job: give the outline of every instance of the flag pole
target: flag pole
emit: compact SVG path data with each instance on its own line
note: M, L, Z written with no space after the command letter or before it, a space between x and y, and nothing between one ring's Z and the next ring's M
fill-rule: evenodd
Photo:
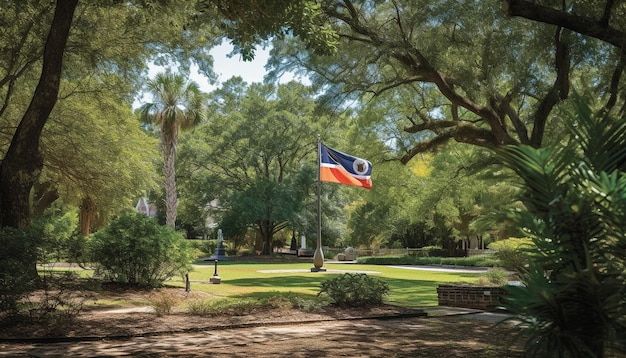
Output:
M314 253L313 260L314 267L311 268L311 272L315 272L326 271L326 269L322 267L324 262L324 257L322 249L321 236L321 171L321 142L320 135L318 132L317 137L318 138L317 145L317 158L318 164L317 187L317 238L316 249Z

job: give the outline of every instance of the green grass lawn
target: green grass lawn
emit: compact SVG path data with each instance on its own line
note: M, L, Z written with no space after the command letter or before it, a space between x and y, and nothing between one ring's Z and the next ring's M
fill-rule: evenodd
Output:
M194 270L188 275L191 282L191 290L204 291L226 298L261 298L280 293L289 293L300 296L314 298L319 291L321 282L342 273L316 273L310 272L311 263L247 263L223 261L219 263L217 272L221 280L221 284L210 284L209 279L215 274L214 263L210 262L204 262L194 266ZM437 300L436 287L442 283L467 282L476 282L480 275L411 270L375 265L353 264L325 264L324 267L329 271L335 270L358 271L374 271L378 273L369 273L372 277L376 277L388 283L390 288L387 302L398 306L414 307L437 306ZM184 287L184 282L179 278L174 278L168 285ZM261 271L274 270L284 272L266 273Z
M293 295L304 298L315 299L323 281L342 274L343 272L336 273L331 271L365 271L370 275L388 283L390 288L386 302L395 305L407 307L424 307L437 305L436 287L442 283L455 283L459 282L472 283L479 279L480 274L454 273L412 270L369 264L339 264L325 263L324 267L330 272L322 273L309 272L312 266L311 262L295 263L272 263L264 262L252 263L221 261L218 266L218 275L222 281L219 285L208 282L215 272L214 262L206 262L198 261L189 274L192 291L203 291L227 299L261 299L279 295ZM71 271L83 278L90 277L93 271L78 268L56 267L46 271L59 273ZM185 288L185 281L180 277L174 277L165 285ZM269 273L264 271L279 271Z

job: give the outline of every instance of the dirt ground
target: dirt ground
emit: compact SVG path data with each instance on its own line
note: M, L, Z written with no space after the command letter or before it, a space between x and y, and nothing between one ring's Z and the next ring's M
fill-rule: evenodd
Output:
M469 315L443 316L429 316L423 311L390 306L354 309L346 309L329 306L311 313L292 308L272 308L243 313L226 312L215 317L203 317L180 312L159 316L144 306L112 309L84 310L70 320L61 319L30 323L13 321L0 326L0 357L221 357L267 357L271 356L316 357L334 356L355 357L523 357L520 346L512 343L512 335L503 326L495 327L493 322L472 319ZM119 297L130 300L145 300L150 293L139 291L124 291L116 293Z

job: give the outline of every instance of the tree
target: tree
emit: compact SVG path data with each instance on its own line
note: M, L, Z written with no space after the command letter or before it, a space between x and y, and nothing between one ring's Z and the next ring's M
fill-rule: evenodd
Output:
M329 1L322 4L322 10L339 36L338 55L324 57L313 54L296 41L288 39L275 42L273 65L278 73L290 69L307 70L316 85L324 86L329 101L341 102L347 98L368 101L384 101L393 98L401 102L395 121L403 124L403 139L394 143L389 154L405 163L419 153L434 150L451 141L490 148L519 143L540 147L551 142L554 130L559 130L559 115L572 87L580 89L590 88L609 103L612 94L618 94L622 89L617 75L621 73L620 56L609 46L599 41L579 36L566 29L544 24L508 20L499 8L488 2L468 3L453 1L409 1L375 2L359 1Z
M485 169L492 165L494 161L493 156L478 148L463 146L456 143L450 143L447 151L442 151L434 155L429 164L431 170L422 180L421 185L422 191L415 211L422 213L421 217L426 223L430 231L440 233L436 237L438 242L450 255L454 255L461 242L465 242L467 248L472 241L480 244L486 232L471 225L475 220L492 211L502 207L502 203L506 202L505 198L509 197L512 189L507 183L490 180L484 175Z
M56 103L75 94L89 92L92 96L103 88L117 88L129 107L134 93L141 86L145 63L152 58L159 63L177 61L183 71L189 68L191 57L203 73L210 75L211 60L206 49L214 44L216 37L207 26L193 21L192 13L195 1L181 1L171 5L158 1L86 3L73 0L60 0L56 2L26 0L4 4L0 17L3 26L0 56L0 143L3 159L0 165L0 226L26 227L30 218L29 195L44 163L40 149L42 131L49 118ZM69 87L59 96L59 88L69 83ZM101 87L93 86L97 82Z
M626 44L625 40L626 36L624 19L622 15L626 9L626 5L619 1L610 0L604 1L573 1L566 7L565 3L555 6L547 6L532 1L520 0L504 0L501 8L507 16L521 17L538 22L555 25L591 37L604 41L624 51Z
M498 152L498 156L519 178L519 195L514 196L524 204L525 210L511 211L509 215L516 222L522 236L531 238L534 244L529 247L531 265L521 269L520 276L525 285L521 287L510 287L510 296L504 305L516 314L515 319L526 334L526 347L529 354L538 356L605 357L623 354L626 350L626 234L624 220L626 205L626 181L624 175L626 160L623 144L626 139L626 119L623 115L617 118L601 113L593 114L594 104L580 101L577 110L570 115L569 135L563 144L539 149L523 146L512 146Z
M64 49L68 38L73 16L78 0L58 0L54 15L43 53L43 63L39 82L33 94L32 100L14 134L10 145L0 165L0 225L21 228L29 226L29 197L31 189L41 171L43 164L43 160L39 147L39 142L43 128L56 102L61 80Z
M337 38L335 32L324 19L323 14L317 1L305 0L235 0L231 1L209 0L200 0L199 8L208 15L203 18L209 21L214 21L213 15L216 10L219 14L218 21L226 36L232 39L235 47L242 53L244 60L253 59L255 46L259 45L272 38L282 38L292 33L306 42L308 47L319 53L334 53Z
M140 108L142 121L157 124L159 128L163 155L163 164L164 184L166 196L165 202L166 206L166 224L171 227L175 227L178 201L176 189L175 160L178 142L179 131L190 128L200 123L205 115L203 94L200 90L198 84L192 81L187 81L181 74L161 73L148 83L148 88L155 102L145 104Z
M44 166L33 191L32 218L39 216L57 199L80 209L80 221L81 233L86 236L94 230L106 225L107 219L123 209L133 207L138 197L143 196L146 191L156 187L157 177L155 158L158 158L158 142L143 131L136 117L128 106L116 92L100 89L97 96L85 93L75 93L58 102L42 134L41 149L44 156ZM71 85L66 83L61 90L62 95Z
M317 113L312 92L302 84L292 82L276 87L260 84L247 85L239 78L233 78L226 82L223 87L212 94L213 114L208 122L184 138L180 156L185 164L185 177L202 178L202 182L212 182L211 186L202 191L194 190L192 195L206 208L213 199L218 199L222 218L222 227L227 237L239 234L248 227L255 228L263 243L262 250L265 255L271 253L273 234L289 226L295 229L301 226L301 212L314 183L316 136L328 123L329 119L321 113Z

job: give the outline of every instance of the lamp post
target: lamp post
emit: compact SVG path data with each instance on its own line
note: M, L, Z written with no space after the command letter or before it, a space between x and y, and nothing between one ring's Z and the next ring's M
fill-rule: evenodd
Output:
M219 260L215 259L215 263L214 275L210 278L209 282L213 284L219 284L221 283L221 279L219 276L217 271L218 261Z

